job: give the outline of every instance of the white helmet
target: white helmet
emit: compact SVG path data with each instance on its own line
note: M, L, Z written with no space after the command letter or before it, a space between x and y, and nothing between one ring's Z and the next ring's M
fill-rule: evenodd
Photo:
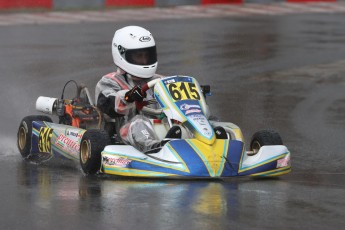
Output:
M116 31L113 38L112 43L112 53L114 62L118 67L122 69L126 72L134 76L142 78L151 78L155 73L158 65L157 58L156 47L154 39L151 33L147 30L141 27L137 26L128 26L123 28Z

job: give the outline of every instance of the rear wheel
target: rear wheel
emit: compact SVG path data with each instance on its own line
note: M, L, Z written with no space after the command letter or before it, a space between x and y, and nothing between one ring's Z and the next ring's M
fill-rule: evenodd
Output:
M110 140L109 136L107 132L103 130L87 130L84 134L81 141L80 150L80 162L82 169L83 170L85 174L94 174L98 172L100 170L101 166L101 153L106 146L110 144Z
M267 145L283 145L283 143L279 133L273 130L263 130L255 133L252 138L250 146L251 154L249 155L253 155L257 154L261 147Z
M18 129L17 136L17 145L22 157L26 158L30 153L31 148L32 128L32 122L35 121L41 121L52 122L51 118L47 116L41 115L32 115L23 118Z

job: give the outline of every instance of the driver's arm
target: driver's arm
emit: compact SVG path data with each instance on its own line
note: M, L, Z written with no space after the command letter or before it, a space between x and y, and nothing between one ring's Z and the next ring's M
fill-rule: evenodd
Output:
M124 99L125 95L128 90L122 89L120 85L116 82L105 78L103 78L96 84L96 99L97 107L104 113L113 118L121 116L127 115L130 110L133 109L134 105L133 103L127 103Z

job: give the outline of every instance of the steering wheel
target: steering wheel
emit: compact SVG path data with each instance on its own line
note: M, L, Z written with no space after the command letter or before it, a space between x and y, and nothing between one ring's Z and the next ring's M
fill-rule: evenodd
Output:
M142 111L144 114L157 116L162 114L163 112L163 110L161 109L156 109L150 108L146 106L148 104L140 103L136 103L136 105L137 109ZM148 82L142 86L142 93L145 94L147 90L154 87L156 83L158 83L161 79L162 78L159 78L152 80Z
M144 85L142 87L142 92L145 93L148 89L152 88L155 84L161 80L161 78L157 78L157 79L152 80L148 82Z

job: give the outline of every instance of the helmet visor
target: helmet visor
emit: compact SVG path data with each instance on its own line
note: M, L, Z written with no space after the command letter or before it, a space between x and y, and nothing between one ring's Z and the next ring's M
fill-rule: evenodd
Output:
M151 65L157 62L157 59L156 46L153 46L151 47L139 49L130 49L126 50L125 55L124 53L126 61L132 64L145 66L147 65Z

